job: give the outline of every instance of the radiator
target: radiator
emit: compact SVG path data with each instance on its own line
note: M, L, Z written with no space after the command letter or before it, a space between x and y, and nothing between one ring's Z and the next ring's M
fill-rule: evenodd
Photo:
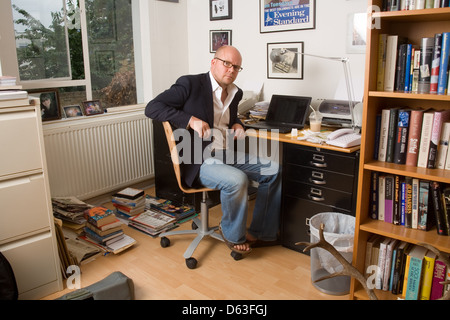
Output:
M60 126L44 125L44 139L50 187L52 197L63 196L75 196L82 200L105 194L152 178L154 174L152 151L152 122L141 112L134 113L109 115L83 120L71 121L69 125Z

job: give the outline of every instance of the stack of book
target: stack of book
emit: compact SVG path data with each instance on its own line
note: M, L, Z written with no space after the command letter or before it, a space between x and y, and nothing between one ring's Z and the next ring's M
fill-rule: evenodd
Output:
M124 233L123 231L122 224L118 218L115 215L113 210L108 209L104 207L97 206L92 208L85 211L85 217L87 221L84 230L87 237L98 244L107 246L110 244L123 238Z
M436 232L440 235L450 235L450 186L442 183L397 175L385 174L377 172L372 172L371 197L370 215L372 219L379 220L408 228L428 231L436 226Z
M136 243L136 240L124 233L122 226L122 222L119 221L115 215L114 211L101 206L97 206L85 211L86 227L84 228L85 234L79 238L94 244L106 252L118 253L130 247Z
M155 237L161 233L177 227L175 218L162 212L156 211L158 210L149 209L144 212L135 216L131 217L129 220L128 226L134 228L147 234L153 237Z
M374 159L380 161L432 169L436 168L450 170L450 150L449 146L450 134L450 110L428 110L412 109L386 108L381 111L376 120L376 138L374 152Z
M450 285L444 286L440 283L449 279L450 275L444 263L431 251L423 247L385 237L378 235L373 235L368 240L366 244L365 269L367 279L375 289L391 292L406 300L435 300L440 298L450 289Z
M112 198L112 202L116 210L116 213L129 219L134 216L141 213L145 211L145 203L144 190L137 189L128 187L114 194Z
M197 215L194 207L187 205L175 205L172 201L155 197L149 196L151 195L146 195L145 200L145 206L147 210L154 210L166 214L175 218L178 223L181 223L192 218Z

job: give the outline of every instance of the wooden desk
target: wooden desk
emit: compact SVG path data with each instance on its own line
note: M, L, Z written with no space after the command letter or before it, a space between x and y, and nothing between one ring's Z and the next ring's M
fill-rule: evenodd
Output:
M281 231L281 238L283 246L302 253L303 247L295 246L295 242L310 242L309 228L306 224L306 220L319 213L328 212L338 212L355 216L357 192L359 161L359 146L351 148L343 148L322 144L318 144L298 139L290 134L279 134L278 136L264 135L254 130L247 130L247 136L275 140L281 142L280 161L282 168Z

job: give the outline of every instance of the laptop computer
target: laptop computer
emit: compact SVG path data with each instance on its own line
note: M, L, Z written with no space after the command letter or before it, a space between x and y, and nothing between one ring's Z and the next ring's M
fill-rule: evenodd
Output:
M265 121L260 121L256 123L245 124L246 128L273 130L276 129L281 133L286 133L291 132L292 128L303 129L312 98L310 97L295 96L277 95L273 95L271 99Z

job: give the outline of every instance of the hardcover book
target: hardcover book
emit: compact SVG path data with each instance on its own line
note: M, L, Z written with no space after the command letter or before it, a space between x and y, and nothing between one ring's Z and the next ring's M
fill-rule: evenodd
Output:
M396 132L394 152L394 157L393 162L397 164L406 164L407 145L408 135L409 130L410 112L409 110L400 110L398 114L397 128Z
M407 149L405 164L411 166L417 166L418 154L420 143L420 139L422 127L423 118L424 110L411 110L410 119L410 123L408 136Z

